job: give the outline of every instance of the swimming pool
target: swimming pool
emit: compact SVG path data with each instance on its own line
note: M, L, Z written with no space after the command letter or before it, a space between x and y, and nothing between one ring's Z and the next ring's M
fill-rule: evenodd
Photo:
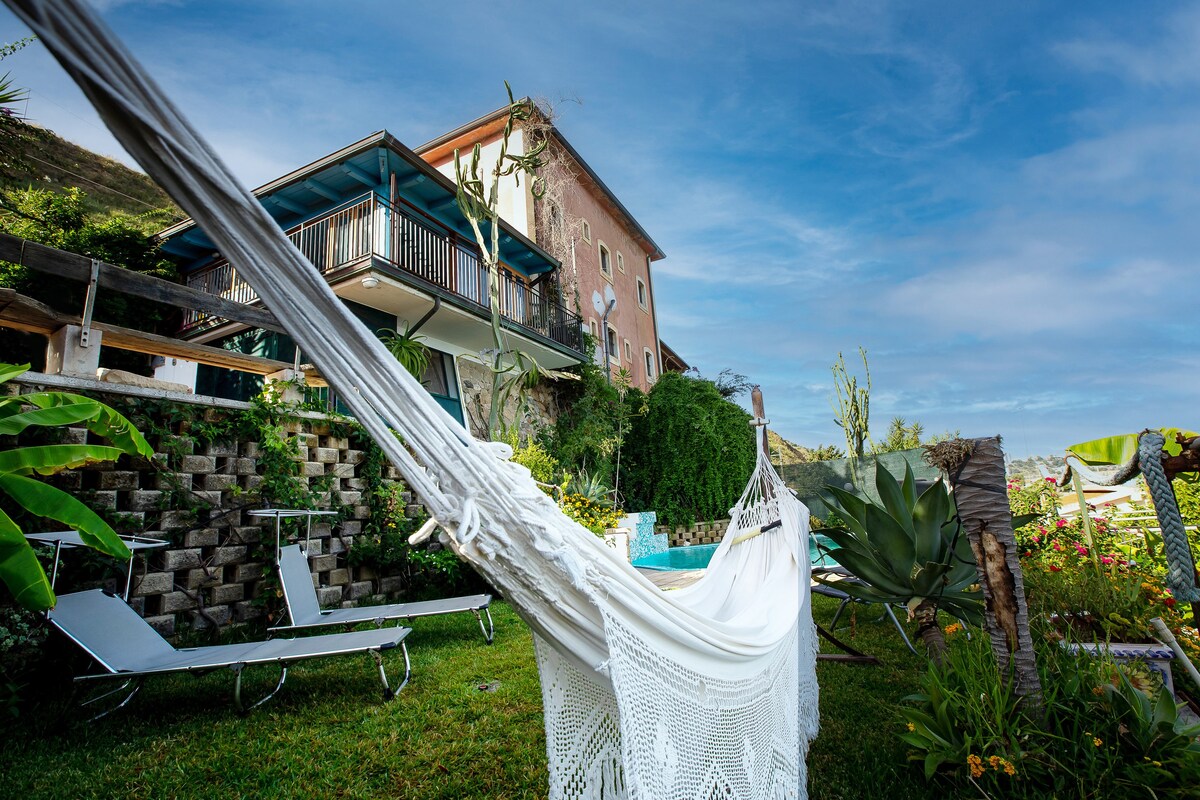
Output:
M707 544L676 547L669 548L665 551L648 556L633 562L633 566L653 570L668 571L691 570L701 570L707 567L719 544ZM809 540L810 560L814 566L833 566L837 563L818 550L818 544L829 549L836 547L830 539L815 533Z

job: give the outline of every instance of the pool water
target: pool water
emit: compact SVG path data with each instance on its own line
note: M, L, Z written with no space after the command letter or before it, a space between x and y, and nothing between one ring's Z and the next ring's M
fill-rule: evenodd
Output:
M719 544L707 544L676 547L672 547L665 551L648 556L633 562L633 566L647 569L664 571L699 570L706 569ZM818 549L818 544L831 549L836 547L830 539L815 533L809 540L810 562L815 566L833 566L837 564L826 554L822 554Z

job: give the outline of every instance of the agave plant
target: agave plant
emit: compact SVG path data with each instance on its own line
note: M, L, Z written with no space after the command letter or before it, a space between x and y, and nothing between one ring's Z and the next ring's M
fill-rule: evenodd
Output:
M829 550L829 555L861 582L835 581L817 575L817 579L864 601L905 605L919 623L919 633L932 659L939 664L946 645L936 616L940 610L976 623L982 616L982 594L971 586L977 582L976 566L967 536L962 535L952 495L940 479L917 497L914 476L906 464L904 482L898 482L881 464L876 467L876 487L882 503L865 500L838 487L826 486L834 498L834 509L844 522L846 527L821 530L839 547Z
M110 440L112 446L89 444L61 444L0 449L0 491L31 514L60 522L78 531L84 543L117 559L128 560L131 554L125 544L104 520L74 497L34 478L93 463L114 460L124 453L150 458L154 452L144 438L123 415L98 401L76 395L56 392L0 397L0 436L14 436L32 427L84 426L92 433ZM47 577L18 524L0 508L0 578L24 608L40 611L54 606L55 598ZM30 365L0 364L0 386L26 371Z

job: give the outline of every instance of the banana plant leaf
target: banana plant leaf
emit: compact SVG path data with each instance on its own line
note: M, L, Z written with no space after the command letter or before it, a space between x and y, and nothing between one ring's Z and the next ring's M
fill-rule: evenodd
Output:
M107 439L115 446L128 453L150 458L154 453L153 449L131 422L117 411L99 402L67 393L45 392L22 396L22 400L43 409L69 407L76 405L82 405L94 409L94 415L86 420L88 429L93 433Z
M1137 452L1139 434L1133 433L1100 438L1072 445L1067 448L1068 454L1074 455L1088 465L1118 465L1127 463ZM1200 434L1178 428L1168 427L1158 429L1166 439L1164 448L1168 455L1177 456L1181 451L1181 446L1175 442L1175 435L1181 433L1186 437L1193 437Z
M123 561L131 557L129 549L108 524L92 510L69 494L54 487L31 478L12 474L0 474L0 490L32 514L61 522L78 531L85 544L106 554Z
M0 474L37 475L52 475L64 469L81 467L87 464L116 460L122 455L122 450L116 447L82 444L84 445L57 445L35 446L0 452Z
M77 404L72 407L59 407L40 409L18 413L21 406L18 402L0 403L0 435L17 435L29 427L54 427L77 424L93 418L96 412L94 408L90 408L85 404ZM12 412L6 416L5 411Z
M0 579L13 595L17 603L27 609L38 611L52 608L56 600L49 581L20 527L0 508Z

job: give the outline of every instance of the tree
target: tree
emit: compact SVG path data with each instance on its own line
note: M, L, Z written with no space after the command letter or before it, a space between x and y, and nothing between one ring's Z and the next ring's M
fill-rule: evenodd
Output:
M951 476L959 514L974 555L986 605L984 621L1002 677L1011 673L1014 692L1023 697L1029 711L1037 716L1042 709L1042 694L1029 625L1023 578L1006 489L1005 465L999 437L969 439L954 439L929 447L926 456L929 463Z
M890 423L888 431L883 441L874 445L873 452L877 454L913 449L921 446L921 438L924 431L923 425L915 420L910 426L903 417L893 417Z

